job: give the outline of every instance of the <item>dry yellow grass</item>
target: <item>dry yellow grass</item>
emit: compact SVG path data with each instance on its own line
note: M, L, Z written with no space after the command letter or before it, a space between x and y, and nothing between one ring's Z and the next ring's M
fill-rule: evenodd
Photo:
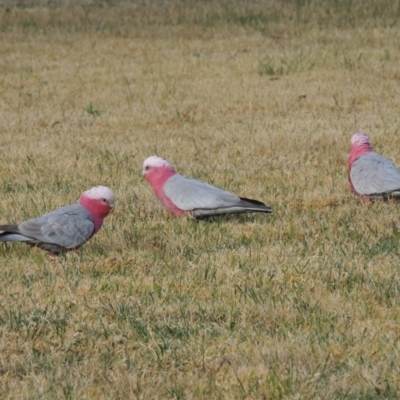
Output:
M32 7L13 7L13 1L0 7L0 130L2 155L0 159L0 223L17 222L75 201L82 191L96 184L109 185L117 195L117 209L95 238L79 251L60 258L49 257L42 251L16 244L0 246L0 391L2 399L67 398L79 399L172 398L396 398L400 396L399 205L394 203L363 204L349 192L346 167L350 136L358 128L369 134L374 147L400 165L399 145L400 75L399 1L361 2L218 2L113 2L57 5L43 1ZM204 180L241 195L262 200L275 209L275 214L221 218L213 222L174 219L162 208L141 176L142 161L153 153L168 159L181 173Z

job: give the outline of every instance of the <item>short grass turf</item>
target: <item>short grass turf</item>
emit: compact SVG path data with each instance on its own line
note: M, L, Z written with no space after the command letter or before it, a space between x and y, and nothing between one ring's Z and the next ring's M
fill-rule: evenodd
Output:
M166 399L233 399L398 398L400 394L400 336L399 273L400 205L392 202L364 204L349 191L346 167L351 134L360 129L369 134L373 147L400 165L400 40L400 1L212 1L67 1L3 1L0 7L0 223L16 223L75 201L81 192L97 184L109 186L116 192L117 208L97 235L79 251L58 258L21 244L0 244L0 393L2 399ZM180 173L203 180L237 194L263 201L275 209L272 215L255 214L198 222L190 218L173 219L157 201L140 171L143 160L154 153L170 161Z

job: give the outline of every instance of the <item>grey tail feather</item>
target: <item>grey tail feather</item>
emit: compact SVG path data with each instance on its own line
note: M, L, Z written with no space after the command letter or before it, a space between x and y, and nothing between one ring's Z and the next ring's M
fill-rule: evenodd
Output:
M7 225L0 225L0 237L0 241L4 242L11 241L26 241L30 240L30 239L21 234L18 228L18 225L13 225L9 224Z
M272 208L268 207L267 205L260 201L243 197L240 197L241 200L257 206L254 210L255 211L271 213L273 212Z
M74 249L67 249L59 245L52 243L44 243L39 241L32 238L27 237L18 232L18 229L15 233L9 230L0 234L0 242L21 242L29 245L34 247L38 247L43 249L55 255L59 255ZM4 229L7 225L2 225L4 226L0 226L0 231ZM12 225L8 225L11 227L16 227Z
M20 233L19 228L18 230L18 225L7 224L5 225L0 225L0 231L6 233Z
M370 195L370 199L373 200L382 200L386 201L391 199L396 200L400 200L400 189L395 191L383 193L375 193Z

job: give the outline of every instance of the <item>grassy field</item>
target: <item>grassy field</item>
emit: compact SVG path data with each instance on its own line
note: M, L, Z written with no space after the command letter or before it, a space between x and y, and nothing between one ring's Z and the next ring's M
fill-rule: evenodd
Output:
M0 245L0 398L5 399L155 399L400 398L400 208L395 202L364 204L349 191L346 166L351 136L357 129L369 134L373 146L400 166L400 1L218 1L80 2L72 0L61 5L51 1L2 1L0 8L0 190L0 223L19 222L75 201L82 191L99 184L111 187L117 195L117 207L97 236L78 251L56 259L40 250L17 244ZM197 222L190 218L173 218L159 204L141 173L142 161L154 153L170 161L180 173L203 180L243 196L259 199L275 209L273 215L252 215Z

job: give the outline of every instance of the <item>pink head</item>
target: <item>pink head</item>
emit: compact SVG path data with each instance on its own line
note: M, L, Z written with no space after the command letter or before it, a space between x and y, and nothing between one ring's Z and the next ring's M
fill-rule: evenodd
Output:
M185 212L178 208L173 202L173 200L167 197L164 192L164 185L168 179L177 174L173 167L165 160L159 157L155 156L151 156L144 161L143 166L143 174L145 178L151 185L157 198L161 201L172 214L177 215L181 215Z
M350 170L355 160L356 160L363 155L372 151L374 151L373 150L370 144L369 139L367 135L361 132L357 132L352 136L351 141L351 147L348 165L348 169Z
M114 194L108 187L100 186L96 186L82 193L82 194L78 200L78 203L88 211L91 215L94 220L96 228L96 232L101 227L103 220L115 206L115 198Z
M369 139L367 135L361 132L358 132L354 134L351 139L351 145L353 146L370 145Z
M165 160L157 156L151 156L146 159L143 164L143 174L146 180L153 186L163 185L168 178L176 174L176 172L172 166Z

